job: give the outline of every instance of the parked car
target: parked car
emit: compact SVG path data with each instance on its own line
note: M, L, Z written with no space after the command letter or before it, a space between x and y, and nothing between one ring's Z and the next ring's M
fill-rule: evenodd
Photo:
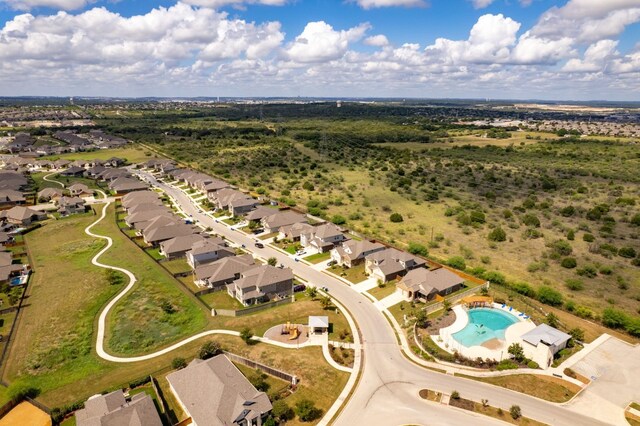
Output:
M260 248L264 248L264 244L260 242L256 242L255 245L255 247Z
M265 230L263 229L256 229L251 232L254 234L259 234L263 232Z
M295 253L299 256L301 256L306 254L306 251L303 250L299 250L299 251Z
M329 292L329 289L326 287L322 287L322 290L326 292Z
M327 265L328 266L333 266L337 264L338 263L334 260L332 260L328 262Z
M299 285L295 285L293 290L295 291L293 292L300 292L305 290L306 288L307 287L303 284L297 284Z

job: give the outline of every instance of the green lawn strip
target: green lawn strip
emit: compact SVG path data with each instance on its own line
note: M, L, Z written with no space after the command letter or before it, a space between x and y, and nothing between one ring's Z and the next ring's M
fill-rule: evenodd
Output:
M331 368L325 360L320 347L309 347L297 349L285 349L261 343L247 345L238 337L220 335L209 338L220 344L225 350L280 370L297 376L299 380L299 385L296 391L284 399L289 406L293 408L298 400L309 399L315 402L316 406L325 412L329 409L346 384L350 374ZM166 397L170 393L166 375L156 377L162 390L165 401L169 404L169 409L177 412L181 412L174 399ZM287 422L287 425L301 425L310 423L302 423L298 418ZM276 389L272 387L268 392ZM188 362L191 358L185 358ZM178 420L184 419L178 416Z
M462 374L455 374L458 376L499 386L518 392L533 396L549 401L559 403L565 402L571 399L576 393L580 391L580 387L571 383L558 378L548 376L536 375L528 375L522 374L492 377L475 377Z
M76 420L75 415L72 415L64 420L61 424L60 422L60 426L76 426Z
M40 389L43 395L62 386L75 385L75 381L98 375L106 367L92 355L94 320L102 306L123 286L108 284L103 271L90 265L90 260L105 244L86 235L82 230L96 218L85 216L63 221L52 222L30 233L26 237L33 261L34 271L28 290L28 302L23 308L8 357L3 379L11 383L17 381Z
M635 402L632 402L630 405L630 407L640 411L640 404Z
M94 160L92 159L106 160L115 157L126 159L130 163L144 162L151 158L151 152L139 146L128 146L130 147L112 149L63 154L52 156L42 157L42 159L52 160L57 159L63 159L71 161L78 160Z
M313 264L317 264L330 259L332 253L328 252L323 252L325 253L318 253L302 258L305 260Z
M95 233L111 236L113 240L113 247L100 258L101 262L121 267L130 270L138 280L134 288L113 307L108 319L106 348L114 353L131 355L147 353L187 336L191 335L205 328L207 322L204 311L193 295L187 294L175 279L133 243L119 232L113 219L113 206L109 206L107 218L93 229Z
M276 237L278 234L278 232L272 232L274 233L270 233L263 235L259 236L258 238L261 240L266 240L270 238Z
M383 287L377 286L370 290L368 290L368 293L377 299L381 300L388 296L392 294L396 291L396 287L395 283L385 283Z

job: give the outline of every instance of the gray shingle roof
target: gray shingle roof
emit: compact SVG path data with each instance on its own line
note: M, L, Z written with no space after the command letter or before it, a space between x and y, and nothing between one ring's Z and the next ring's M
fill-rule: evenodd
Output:
M75 412L76 420L78 426L161 426L162 423L156 409L152 398L146 394L138 394L133 397L130 402L126 402L122 390L118 390L107 394L91 398L85 402L85 408Z
M524 334L521 337L524 341L536 346L541 342L550 346L560 346L572 337L568 334L563 332L546 324L540 324L535 328Z

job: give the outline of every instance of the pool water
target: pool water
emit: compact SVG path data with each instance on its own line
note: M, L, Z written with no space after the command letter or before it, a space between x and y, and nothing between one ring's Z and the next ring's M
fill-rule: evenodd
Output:
M505 330L513 324L519 321L516 317L506 312L495 309L477 308L468 311L469 322L463 329L452 335L455 340L467 347L481 345L485 342L494 339L504 340L505 336Z

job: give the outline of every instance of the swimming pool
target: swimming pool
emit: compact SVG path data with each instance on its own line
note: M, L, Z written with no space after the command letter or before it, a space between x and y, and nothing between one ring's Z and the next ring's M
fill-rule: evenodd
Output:
M469 322L463 329L453 334L452 337L461 344L467 347L481 345L486 342L493 339L505 340L505 330L513 324L519 321L517 317L501 310L495 309L476 308L468 311Z

